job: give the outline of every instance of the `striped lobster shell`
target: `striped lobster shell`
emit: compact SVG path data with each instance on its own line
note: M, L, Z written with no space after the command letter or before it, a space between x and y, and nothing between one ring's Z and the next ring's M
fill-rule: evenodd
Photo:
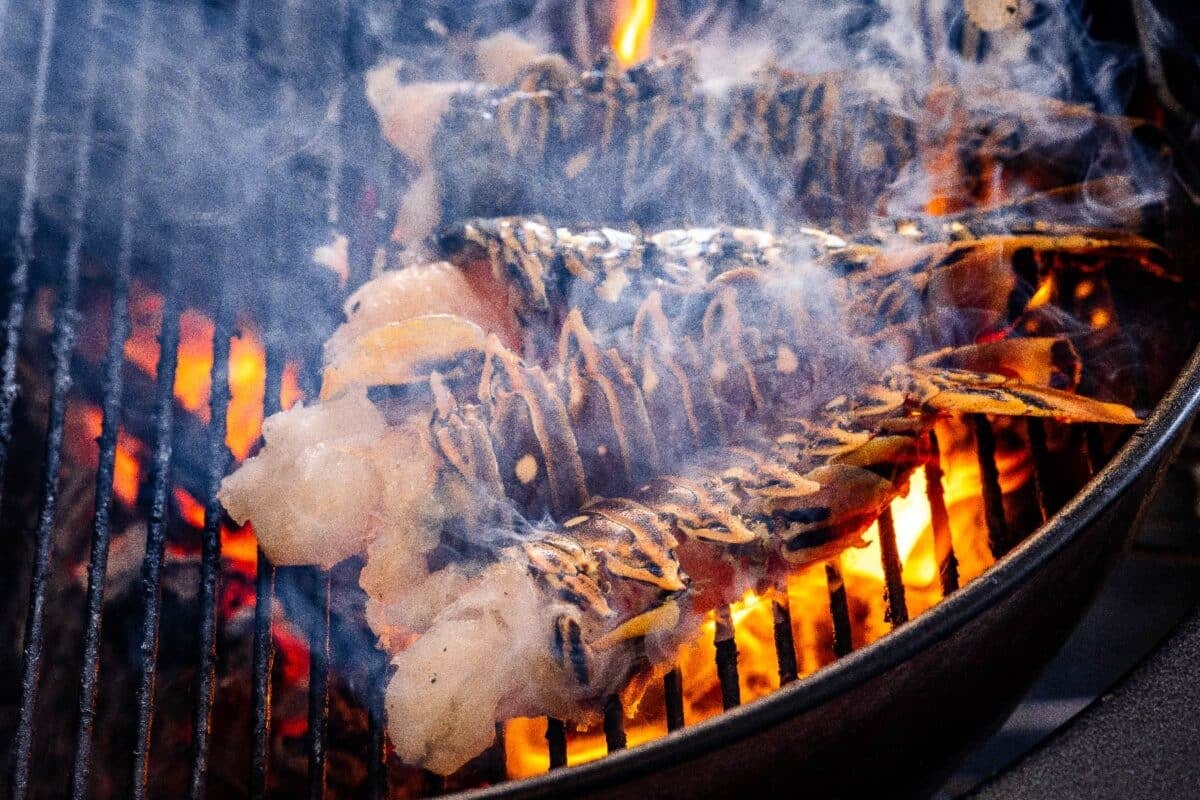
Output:
M559 221L630 220L645 225L815 223L846 231L862 230L891 197L904 204L896 190L936 160L941 185L934 187L952 208L965 207L988 194L988 176L998 168L1035 190L1130 174L1136 153L1153 148L1154 136L1141 136L1147 126L1140 121L1098 114L1086 107L999 89L967 96L935 84L922 93L899 89L888 75L865 73L802 74L768 65L747 82L703 82L697 74L695 52L682 47L622 71L608 55L580 73L554 57L535 61L511 86L455 85L447 88L446 108L420 136L391 137L413 164L437 178L415 183L416 192L440 191L440 217L443 223L496 214L544 214ZM395 87L396 99L375 103L386 131L411 125L403 87ZM429 145L413 147L411 138Z
M468 223L442 240L461 264L484 258L526 333L529 357L522 357L464 320L441 316L419 317L385 327L326 375L326 390L393 380L401 374L429 387L434 408L429 432L440 462L440 493L473 501L442 534L453 549L481 526L511 530L489 557L523 563L550 594L575 610L560 615L552 643L587 697L614 687L592 685L595 650L677 629L683 603L693 612L723 603L797 565L829 557L854 543L927 458L925 434L940 414L976 413L1129 424L1138 419L1127 407L1073 395L1082 370L1077 353L1065 337L1001 338L1038 311L1038 289L1066 273L1132 269L1170 280L1162 250L1135 236L995 236L921 244L887 251L809 229L789 238L743 229L674 230L645 237L605 230L575 232L530 221L504 219ZM852 316L848 324L801 307L787 287L806 259ZM409 332L428 328L431 340L464 342L462 348L434 362L417 359ZM937 340L928 321L949 310L967 319ZM885 370L870 355L875 342L895 344L905 343ZM723 585L692 582L692 573L736 575ZM546 348L533 334L557 329L557 348ZM568 301L572 307L561 322L552 315ZM593 333L588 316L604 323L603 333Z

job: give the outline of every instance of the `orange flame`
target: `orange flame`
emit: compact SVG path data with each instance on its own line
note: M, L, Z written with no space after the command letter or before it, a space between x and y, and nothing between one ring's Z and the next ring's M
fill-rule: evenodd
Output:
M232 528L223 524L220 529L222 558L230 563L232 568L252 575L257 565L257 543L252 526L248 525ZM205 523L205 507L193 495L184 489L178 487L173 491L180 517L187 525L198 530L203 528Z
M181 488L175 488L174 495L180 516L186 524L193 528L200 529L204 528L205 522L205 508L191 493Z
M229 373L230 396L226 442L235 458L240 461L248 457L261 432L266 367L264 345L257 331L243 325L230 342ZM210 421L211 372L213 363L213 339L215 327L211 319L195 309L188 309L180 316L180 339L173 394L180 405L206 423ZM125 357L149 376L156 373L159 356L158 334L162 316L162 297L148 291L141 291L131 305L132 329L125 347ZM289 361L285 367L281 392L281 406L288 409L301 397L298 368L295 362Z
M655 0L633 0L625 5L624 13L620 16L621 21L614 29L612 46L622 66L627 66L646 57L650 49L650 40L656 5Z
M906 496L898 497L891 505L899 554L905 583L921 587L930 586L938 576L938 564L932 551L932 516L924 490L926 479L924 466L916 471L911 479L912 488ZM842 559L843 568L848 572L873 578L882 583L884 579L881 556L878 549L879 527L875 522L864 536L869 546L862 548L852 548L844 553Z
M780 688L774 633L776 604L789 608L799 676L807 676L835 660L829 586L824 563L810 565L789 576L784 587L747 593L730 607L738 656L739 687L743 704L767 695ZM961 583L966 584L992 564L979 497L980 476L969 429L956 423L937 426L942 453L943 485ZM913 618L943 599L939 571L947 552L935 543L926 484L926 469L920 468L910 477L910 493L893 501L892 510L908 611ZM885 636L892 629L887 620L878 525L864 533L864 546L847 550L836 559L846 591L855 650ZM711 611L703 620L692 642L682 647L675 660L682 675L685 720L688 726L723 712L715 659L716 616ZM506 753L508 773L514 778L542 774L549 768L544 719L514 719L505 724ZM629 746L666 735L665 700L661 681L650 680L642 697L623 695L627 712L625 728ZM567 728L569 765L598 759L607 753L603 731L594 721L577 729ZM1002 489L1006 495L1023 487L1032 475L1024 452L1018 448L997 453Z
M257 565L257 540L252 526L248 523L240 528L230 528L223 525L221 530L222 544L222 557L229 562L236 568L249 572L253 572Z
M70 444L72 457L81 464L94 469L98 464L98 449L97 442L102 432L102 410L96 405L81 406L73 405L68 408L66 439ZM136 503L141 475L140 459L144 449L141 443L123 430L119 430L114 463L113 492L118 501L127 507L131 507Z

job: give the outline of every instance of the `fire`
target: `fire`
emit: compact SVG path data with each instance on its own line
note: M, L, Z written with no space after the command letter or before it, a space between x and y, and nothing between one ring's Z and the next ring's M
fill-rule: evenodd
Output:
M924 489L927 471L922 466L911 479L912 488L907 495L897 498L891 506L897 539L897 547L902 565L905 583L922 587L931 585L937 578L938 566L932 547L932 517ZM847 573L861 574L883 582L884 578L878 542L879 528L875 522L864 536L869 546L862 548L851 548L842 557L842 564Z
M197 529L202 529L205 524L205 507L188 492L181 488L176 488L174 494L181 518L190 526Z
M226 442L235 458L240 461L248 457L261 433L266 369L265 348L259 333L251 326L242 324L230 343L229 368L230 401L227 408L228 414ZM206 423L210 421L211 372L213 364L213 339L215 327L211 318L194 309L187 309L180 316L180 338L173 393L180 406ZM132 329L125 346L125 358L151 377L156 373L159 356L158 334L161 324L163 303L161 296L149 291L138 291L131 306ZM290 360L285 366L281 391L281 406L288 409L301 398L298 364Z
M774 635L774 604L786 604L790 614L798 671L803 678L835 660L829 590L825 564L811 564L788 576L785 584L758 592L750 591L730 607L738 656L739 687L743 704L773 693L780 685ZM937 426L942 452L943 486L960 578L965 584L993 564L980 503L980 478L971 435L965 425L947 424ZM909 615L914 617L943 599L939 570L950 551L936 547L926 486L927 471L921 467L910 478L910 492L891 503ZM854 648L861 648L890 632L883 593L884 581L877 524L864 534L862 547L848 549L837 559L848 598ZM704 617L693 640L682 648L675 661L683 675L684 717L689 725L722 713L722 703L715 661L716 616L711 612ZM510 776L521 777L544 773L549 768L545 719L515 719L505 725L507 764ZM623 698L627 714L625 729L629 746L666 735L664 694L660 679L649 679L643 696L628 690ZM577 731L568 726L568 764L577 764L603 757L607 751L601 725L594 720ZM1022 451L998 451L997 458L1003 492L1012 493L1028 482L1031 473Z
M118 439L118 447L115 454L114 469L114 493L118 500L127 506L133 506L136 502L141 475L140 459L137 454L141 446L131 437L126 434L120 433Z
M221 531L222 543L222 557L236 567L249 571L253 571L257 564L257 542L254 531L248 522L245 526L234 528L223 526Z
M622 66L627 66L646 57L650 49L650 41L656 6L655 0L633 0L621 4L625 7L618 18L622 20L614 29L612 46Z
M261 436L266 377L266 352L260 334L250 325L241 325L230 341L228 370L230 393L225 441L236 461L247 459ZM215 327L212 319L196 309L187 309L180 315L180 337L173 394L181 410L206 424L210 422L211 376ZM162 322L163 298L136 281L131 288L130 310L131 328L122 353L127 362L152 380L157 373L160 351L158 337ZM126 509L136 509L148 443L120 428L114 462L113 496ZM74 402L68 407L66 438L74 462L93 469L99 464L97 442L102 430L102 410L95 404ZM252 577L257 563L256 539L252 528L221 525L222 559L235 571ZM178 519L197 531L205 526L205 503L179 485L172 490ZM298 362L289 359L285 364L280 389L280 406L286 410L302 399ZM192 559L198 551L198 542L171 545L169 554ZM97 351L83 356L97 363L104 353Z
M102 430L102 411L98 406L92 405L81 406L71 405L68 410L66 425L66 439L70 444L72 458L79 463L93 469L98 465L98 441ZM136 503L141 477L141 458L145 449L138 440L123 430L119 430L114 462L113 493L117 500L126 507L131 507Z

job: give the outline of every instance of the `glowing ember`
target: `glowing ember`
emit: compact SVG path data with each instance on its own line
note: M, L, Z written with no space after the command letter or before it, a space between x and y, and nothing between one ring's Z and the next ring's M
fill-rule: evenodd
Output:
M286 619L282 609L276 600L272 610L272 636L276 651L275 664L280 673L283 686L294 686L308 681L310 666L310 652L307 643L301 634L296 631ZM303 736L307 730L307 718L304 712L289 714L273 714L273 726L283 737L288 738Z
M186 524L197 529L203 529L205 522L205 510L203 505L188 492L181 488L175 488L174 493L175 500L178 507L180 516Z
M243 325L230 342L229 371L230 396L226 442L235 458L240 461L247 458L261 433L265 379L265 349L260 336L251 326ZM188 309L180 316L180 336L174 394L180 405L206 423L210 420L209 402L211 391L214 325L210 318L193 309ZM125 357L148 375L156 374L159 355L158 335L162 316L162 297L148 291L141 291L131 305L132 329L125 347ZM281 390L281 406L287 409L301 398L298 368L293 360L285 365Z
M299 382L299 364L293 360L289 360L285 365L280 392L280 405L283 410L289 409L304 398Z
M221 530L222 552L222 557L236 569L253 572L257 565L257 542L252 526L248 524L242 527L232 528L223 525Z
M93 469L98 465L98 448L97 441L102 431L102 410L96 405L80 406L72 405L68 410L66 439L70 444L72 457L77 463ZM144 449L140 441L119 429L117 449L115 453L113 491L117 500L126 507L131 507L136 503L141 475L140 459Z
M1027 309L1031 310L1039 308L1052 301L1054 293L1054 282L1050 280L1044 280L1039 286L1028 302Z
M633 0L625 5L625 12L620 16L621 22L614 29L612 46L621 64L627 66L646 57L649 53L651 32L655 13L656 0Z
M905 583L917 586L928 586L937 578L938 566L932 551L932 523L929 505L923 490L926 482L925 469L921 468L912 476L910 493L894 500L891 507L897 536L897 547L902 565ZM843 553L842 562L845 571L872 577L882 583L884 579L878 546L879 528L875 522L864 537L869 544L864 548L853 548Z
M790 612L798 671L803 678L834 661L829 585L824 564L814 564L789 576L784 587L759 593L750 591L730 607L738 656L739 687L743 704L770 694L780 687L774 632L774 602L785 602ZM943 484L961 582L972 580L992 564L979 497L980 478L971 435L965 426L949 424L937 428L942 447ZM891 504L909 612L914 617L943 599L939 570L948 553L935 547L924 467L912 474L909 493ZM862 647L888 634L878 526L874 524L864 535L864 546L846 551L837 559L847 594L855 649ZM685 721L690 725L723 712L715 655L716 617L710 611L691 643L682 648L675 661L681 671ZM514 719L505 727L507 767L513 778L541 774L549 769L545 719ZM627 714L625 729L630 746L666 735L665 699L660 679L649 679L644 696L631 689L623 698ZM602 726L595 721L576 730L567 729L569 765L602 758L607 752ZM1030 468L1021 452L1001 451L996 455L1004 493L1019 490L1030 478Z

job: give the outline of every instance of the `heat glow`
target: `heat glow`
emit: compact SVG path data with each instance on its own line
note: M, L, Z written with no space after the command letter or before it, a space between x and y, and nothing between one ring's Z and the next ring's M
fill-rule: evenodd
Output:
M266 371L265 348L258 332L251 327L242 325L231 339L228 370L230 400L227 409L228 416L226 442L235 458L240 461L248 457L261 433ZM215 327L211 318L194 309L188 309L180 315L180 336L173 395L181 406L207 424L210 420L211 374L213 363L213 339ZM148 375L155 376L159 358L158 332L161 326L163 302L161 296L144 290L131 305L132 329L125 346L125 358ZM300 398L298 366L290 360L285 367L280 394L281 406L286 410Z
M618 15L619 23L615 26L612 43L613 50L622 66L627 66L644 58L649 54L651 34L656 8L655 0L634 0L623 3L623 12Z
M742 704L765 696L780 688L774 638L775 604L789 607L799 676L806 677L834 660L829 590L825 564L811 564L788 576L785 586L748 593L730 606L738 655L739 683ZM943 488L948 510L961 583L969 582L993 563L979 501L980 476L969 434L959 426L939 428L938 435L942 443ZM936 548L926 485L926 468L913 472L908 494L894 500L891 506L910 617L918 615L943 599L939 570L948 553ZM835 560L847 591L855 650L885 636L892 628L885 618L884 581L877 523L863 535L863 546L847 550ZM682 648L675 660L681 670L685 721L690 725L722 713L722 703L715 663L716 613L708 612L692 642ZM514 719L505 725L508 774L514 778L542 774L549 768L545 719ZM656 678L649 681L644 696L625 693L627 742L632 746L667 734L662 683ZM577 764L602 758L607 752L601 724L594 723L576 731L568 726L568 764ZM1018 490L1030 478L1029 465L1013 453L998 454L1002 491Z

